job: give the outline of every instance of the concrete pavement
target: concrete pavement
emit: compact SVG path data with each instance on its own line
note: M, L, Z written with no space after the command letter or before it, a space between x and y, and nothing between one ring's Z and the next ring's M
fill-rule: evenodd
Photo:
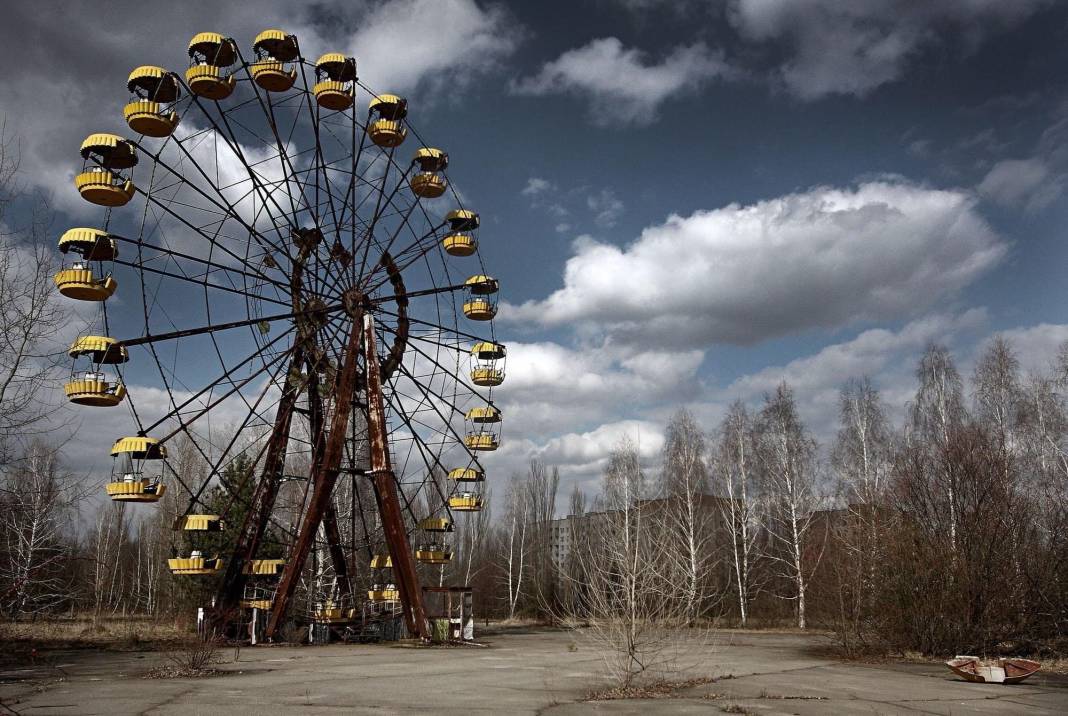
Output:
M394 645L334 645L323 647L262 647L242 649L239 662L220 665L225 675L192 679L145 680L140 675L162 659L159 654L76 651L50 653L52 667L41 665L0 670L0 714L6 709L19 714L217 714L308 713L388 714L432 711L436 714L648 714L652 713L855 714L1068 714L1068 678L1041 674L1018 686L972 684L961 681L941 665L908 664L871 665L839 662L818 649L820 637L794 634L731 632L717 634L715 644L688 660L696 666L682 677L711 676L718 680L677 692L673 698L584 702L590 691L604 687L601 657L591 644L565 631L513 630L486 637L487 648L407 648Z

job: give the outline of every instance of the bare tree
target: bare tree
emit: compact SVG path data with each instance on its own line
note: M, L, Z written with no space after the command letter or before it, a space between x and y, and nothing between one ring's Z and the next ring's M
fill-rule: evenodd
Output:
M56 342L56 334L67 319L68 313L57 298L52 279L56 269L55 253L45 234L51 222L51 209L43 195L23 197L18 186L19 156L17 141L8 134L5 123L0 126L0 465L10 457L14 440L43 432L52 426L47 419L56 406L46 399L48 389L57 379L57 368L63 355L61 348ZM26 204L28 218L16 224L9 223L8 209L17 202Z
M476 513L468 513L456 525L456 533L454 543L458 549L458 559L456 563L458 570L458 577L462 585L470 585L479 572L486 566L488 561L485 553L487 541L490 534L491 512L488 507ZM491 503L489 490L483 493L487 504Z
M944 449L953 430L963 424L964 414L961 379L953 359L946 347L939 345L930 345L922 357L917 373L920 385L914 402L910 407L910 425L906 436L910 444L924 445L931 449ZM956 551L958 518L956 512L956 494L958 487L947 473L941 481L945 489L946 528L950 549Z
M837 620L840 639L847 648L852 648L854 640L864 640L871 631L870 621L876 616L877 573L885 547L886 512L883 506L893 460L893 443L881 397L868 378L848 382L840 394L840 426L832 454L832 462L837 476L839 493L845 504L846 518L834 526L834 544L839 550L830 567L836 578L833 589L839 605Z
M552 523L555 517L555 504L559 486L559 474L556 468L549 469L539 461L531 461L525 484L527 495L525 503L529 525L527 532L529 542L527 550L530 566L530 584L533 604L538 611L549 613L545 606L551 607L556 601L557 576L551 550Z
M1020 407L1021 390L1019 374L1019 362L1010 344L1004 337L999 335L994 337L981 354L975 368L972 384L974 392L976 416L979 420L989 425L1005 446L1009 447L1011 435L1015 428Z
M670 420L667 427L663 452L662 488L666 501L663 520L669 547L668 557L678 575L685 602L684 608L690 621L698 618L710 593L709 579L716 561L715 509L711 507L708 491L708 477L705 436L692 415L684 409L679 409Z
M666 560L665 541L655 528L658 520L650 519L648 489L639 461L637 449L628 441L623 441L612 453L603 476L603 487L596 511L585 515L583 530L589 537L579 543L583 598L576 612L564 615L571 624L588 623L580 633L590 637L600 652L610 677L625 689L644 677L661 678L679 668L678 661L686 646L701 630L687 630L686 599L670 571L662 568Z
M529 510L527 504L528 494L524 488L522 474L514 473L510 481L506 514L506 526L504 538L506 549L503 554L505 561L505 573L507 592L508 613L509 619L514 619L522 592L524 572L528 561L526 550L528 542L527 537Z
M754 577L756 567L761 555L758 545L760 530L757 449L759 442L755 427L744 405L738 400L731 407L721 426L716 461L716 472L726 498L721 504L722 515L731 541L730 557L741 625L746 626L749 617L751 602L759 588Z
M16 618L45 612L72 598L70 571L74 540L71 528L79 502L86 496L86 491L61 465L56 449L35 439L26 448L24 454L13 462L0 478L0 557L0 605L6 615Z
M782 596L795 601L798 628L807 627L806 594L809 577L815 566L807 557L809 532L819 503L815 492L816 444L808 435L798 415L792 390L783 382L772 396L768 396L760 415L761 431L760 456L766 508L765 514L766 526L771 545L767 556L781 567L780 574L791 586L791 592Z

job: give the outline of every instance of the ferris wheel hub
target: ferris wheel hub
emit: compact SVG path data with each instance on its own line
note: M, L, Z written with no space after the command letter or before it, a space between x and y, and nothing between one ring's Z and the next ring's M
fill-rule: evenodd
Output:
M345 312L353 319L357 318L370 308L370 303L368 297L356 288L350 288L343 293L342 300Z

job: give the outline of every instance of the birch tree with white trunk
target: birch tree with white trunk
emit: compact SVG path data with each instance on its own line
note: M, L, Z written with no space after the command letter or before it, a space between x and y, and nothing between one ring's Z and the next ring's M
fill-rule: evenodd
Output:
M716 481L726 499L721 504L721 514L730 539L729 554L741 626L747 626L752 602L761 586L755 576L761 557L758 541L761 532L759 486L758 480L759 468L757 452L759 441L755 426L743 403L736 401L731 406L720 428L715 465Z
M945 450L949 443L951 433L963 424L964 408L962 382L954 360L946 347L939 345L930 345L921 359L917 374L919 386L915 399L909 410L909 430L905 436L910 443L932 450ZM947 542L951 551L956 552L958 527L957 498L958 487L955 476L944 470L942 475L934 476L942 485L945 494Z
M663 521L669 548L668 556L678 577L683 596L685 613L691 622L701 616L711 595L711 575L718 558L715 529L717 512L708 493L707 445L705 435L691 413L681 408L670 420L666 428L661 486L666 501Z
M809 539L815 511L820 506L815 490L816 466L816 443L809 436L797 412L793 391L783 382L773 395L767 397L759 418L761 427L760 460L766 509L765 524L771 544L768 553L769 559L779 566L779 576L792 586L791 592L779 595L795 602L798 629L807 628L807 592L810 576L815 567L815 560L808 556Z

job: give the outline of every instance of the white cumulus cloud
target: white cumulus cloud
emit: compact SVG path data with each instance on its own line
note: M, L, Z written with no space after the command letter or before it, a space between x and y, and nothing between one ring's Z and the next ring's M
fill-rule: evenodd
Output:
M983 197L1003 206L1016 207L1023 206L1030 210L1042 209L1057 199L1061 192L1060 178L1051 177L1050 170L1044 161L1036 157L1024 159L1006 159L995 164L978 185L977 190Z
M1047 0L939 0L932 2L907 0L731 0L727 16L743 38L754 42L770 41L784 45L786 58L777 71L780 80L791 93L808 101L830 94L848 94L863 96L881 85L899 79L913 60L926 49L954 39L970 48L998 29L1014 25L1051 3Z
M557 58L544 64L537 74L515 82L512 90L519 94L539 96L555 94L571 94L588 100L591 119L597 125L646 125L656 119L658 109L664 101L687 93L716 78L729 78L736 74L720 53L713 51L702 43L676 47L659 61L651 60L645 52L635 48L626 48L617 37L594 39L584 46L566 51Z
M964 191L932 189L897 179L867 182L850 189L821 187L745 206L735 204L686 216L672 215L662 224L646 228L632 244L621 247L580 236L564 269L563 286L544 299L502 307L503 320L552 326L567 325L604 332L625 343L648 345L649 340L698 348L712 342L747 344L814 327L834 328L863 320L883 320L913 316L947 298L996 265L1006 255L1007 245L975 210L976 198Z

